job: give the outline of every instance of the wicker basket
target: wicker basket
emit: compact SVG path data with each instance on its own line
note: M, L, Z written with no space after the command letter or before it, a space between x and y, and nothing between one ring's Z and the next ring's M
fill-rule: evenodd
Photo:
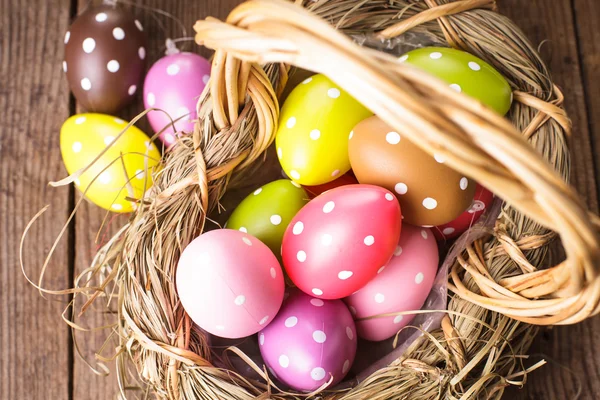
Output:
M265 369L235 348L228 349L254 368L262 378L251 379L223 367L229 358L212 354L204 333L192 323L179 304L173 278L181 249L203 231L208 214L217 208L223 196L259 167L278 127L279 99L293 66L323 73L426 151L443 155L448 165L484 184L505 201L493 230L470 244L450 263L448 311L440 329L422 335L401 357L351 387L317 394L327 399L499 399L507 385L523 383L528 370L522 363L538 325L575 323L597 313L600 299L598 218L590 214L567 182L569 164L566 143L571 124L561 106L563 97L534 48L510 20L496 13L493 0L300 0L293 3L280 0L253 0L236 7L224 23L210 17L195 24L197 42L215 50L210 83L198 103L198 120L193 135L183 138L165 157L163 170L157 175L153 192L131 220L100 252L91 270L110 266L119 288L119 351L117 363L122 390L128 385L128 364L133 366L160 399L267 399L300 398L306 395L282 392L269 379ZM423 73L401 64L392 56L354 44L347 34L373 34L389 39L409 31L426 32L449 46L471 52L500 70L514 89L514 104L506 119ZM559 236L567 258L553 265L548 256L559 244Z

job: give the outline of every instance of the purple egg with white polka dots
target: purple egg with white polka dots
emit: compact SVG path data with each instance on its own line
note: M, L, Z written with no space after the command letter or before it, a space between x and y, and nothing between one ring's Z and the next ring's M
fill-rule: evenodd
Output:
M86 110L109 114L114 114L131 102L135 97L144 69L146 53L146 39L142 24L119 6L105 4L100 6L89 8L76 19L64 36L65 50L65 58L62 66L71 89L76 99Z
M285 300L276 318L264 329L259 334L258 338L262 357L272 375L278 380L299 391L312 391L326 384L330 387L340 382L347 374L354 360L357 347L356 329L350 312L341 300L324 300L312 297L295 288L289 289L289 296Z
M144 104L146 108L156 108L163 111L153 111L148 114L148 119L155 132L162 132L159 137L168 146L174 143L176 132L192 133L194 125L193 121L197 118L196 107L197 101L209 80L211 65L207 60L196 54L188 52L179 52L164 57L157 61L151 68L146 76L144 84ZM174 131L171 122L176 120Z

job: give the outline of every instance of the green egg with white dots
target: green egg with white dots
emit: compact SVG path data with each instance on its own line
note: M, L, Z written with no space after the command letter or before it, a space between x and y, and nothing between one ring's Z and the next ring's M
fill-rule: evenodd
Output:
M289 223L299 210L308 202L309 198L304 189L296 183L286 179L281 179L267 184L255 190L242 201L233 212L227 222L227 228L239 230L250 234L262 241L277 255L279 255L284 233Z
M427 47L410 51L399 58L400 61L417 67L447 82L453 90L461 92L477 99L501 115L505 115L510 109L512 102L512 90L507 80L498 71L485 61L469 53L451 48Z
M292 90L282 106L276 138L277 155L284 171L292 180L302 185L315 186L335 180L350 170L350 164L348 154L348 139L353 128L357 123L372 115L372 112L328 78L321 73L305 79Z

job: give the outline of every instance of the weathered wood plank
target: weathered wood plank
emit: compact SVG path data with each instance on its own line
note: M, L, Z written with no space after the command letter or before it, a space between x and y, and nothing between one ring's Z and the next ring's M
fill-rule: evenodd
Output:
M600 105L600 31L597 26L600 21L600 3L595 0L576 0L573 2L574 8L575 23L577 34L579 56L579 60L581 65L583 80L583 90L585 94L592 151L594 156L596 183L600 182L600 160L596 157L600 156L600 115L598 112Z
M598 142L600 138L600 118L592 112L600 103L600 88L596 83L600 77L600 49L599 45L600 35L596 26L600 18L600 8L596 1L575 1L575 15L569 0L532 0L524 2L517 0L498 1L500 11L514 20L534 43L541 45L541 53L553 74L554 82L564 91L566 107L573 122L573 137L570 142L572 158L572 183L582 195L591 209L598 211L598 163L594 160L600 153ZM531 351L536 361L544 357L550 364L531 374L524 389L507 391L506 398L559 400L576 398L576 394L580 393L580 400L600 399L600 369L595 356L600 350L600 341L598 337L600 330L600 318L594 318L577 325L542 330ZM589 105L586 111L586 98Z
M46 300L24 279L19 264L19 242L27 223L45 204L51 207L32 229L25 244L24 255L28 274L36 281L46 254L65 221L69 211L69 188L53 189L48 187L48 182L65 175L59 149L59 131L62 123L68 116L69 97L66 82L62 79L61 58L64 31L69 22L69 2L62 0L32 0L26 3L16 0L0 0L0 119L2 123L0 138L0 347L2 361L0 365L0 399L68 399L71 367L69 333L68 327L58 321L69 297ZM69 259L66 237L58 247L50 264L43 285L53 289L67 288L69 284Z
M183 23L187 31L187 36L193 36L193 25L196 20L209 15L224 18L232 7L241 2L237 0L221 0L175 2L167 0L138 0L135 4L144 6L146 10L134 7L130 11L141 21L148 36L147 57L148 67L164 55L166 38L181 38L183 34L179 24L173 20L148 10L152 8L164 10ZM76 267L78 271L89 265L99 245L95 240L101 222L105 215L105 211L87 202L79 211L76 220ZM111 375L104 377L93 374L85 363L76 357L74 365L74 384L73 399L103 400L113 398L119 392L113 365L111 365ZM77 338L86 348L84 354L90 360L94 359L93 350L97 349L103 344L107 331L94 334L78 334ZM142 90L138 90L136 101L117 116L126 119L131 119L143 110ZM177 44L179 48L185 51L197 52L206 57L210 56L211 52L203 48L199 48L192 40ZM111 320L99 313L101 309L97 307L94 314L88 314L84 321L90 325L101 325ZM145 119L138 123L139 127L149 135L153 134L149 125ZM113 232L121 225L122 217L112 221L108 230ZM88 0L79 0L79 13L87 6ZM105 242L110 236L108 233L101 235L101 242ZM82 111L78 106L78 111Z

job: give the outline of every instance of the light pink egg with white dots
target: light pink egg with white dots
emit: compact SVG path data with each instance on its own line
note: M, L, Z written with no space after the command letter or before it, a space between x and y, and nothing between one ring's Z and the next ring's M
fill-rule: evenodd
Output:
M386 189L371 185L346 185L329 190L309 202L291 221L284 235L282 247L282 257L287 273L296 286L306 293L320 298L329 299L343 298L360 289L376 276L379 269L389 261L400 237L401 227L401 215L400 206L394 195Z
M383 314L417 310L421 309L432 288L438 268L439 257L437 244L434 236L430 230L405 224L402 229L402 234L392 258L366 286L344 300L352 312L356 321L358 334L361 338L372 341L379 341L384 340L394 335L412 321L416 314L385 317L363 320L359 319Z
M182 52L165 56L157 61L149 70L144 83L144 104L146 108L157 108L163 110L168 114L160 111L153 111L148 114L148 118L153 130L157 133L164 129L159 138L168 146L172 145L175 141L175 135L180 132L191 133L194 125L193 121L197 118L196 108L197 102L209 79L211 66L207 60L197 54L186 52ZM180 118L175 124L175 131L171 125L171 121Z
M187 245L180 258L176 274L177 289L182 305L193 321L203 329L214 335L226 338L237 338L249 336L264 328L276 315L283 301L284 285L282 270L276 258L269 248L253 236L236 230L218 229L203 234Z
M262 356L272 375L280 381L299 391L313 391L331 380L328 387L332 387L343 379L350 369L355 357L357 346L356 328L350 312L341 300L323 300L312 297L295 288L290 290L290 296L285 299L277 318L258 334L259 345Z

